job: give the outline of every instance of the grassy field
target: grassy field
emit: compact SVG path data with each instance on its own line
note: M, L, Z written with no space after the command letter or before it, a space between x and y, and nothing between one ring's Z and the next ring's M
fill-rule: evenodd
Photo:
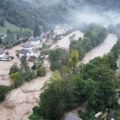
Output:
M20 29L21 28L17 26L10 23L6 21L5 22L5 27L1 27L0 25L0 33L4 33L8 30L6 29L10 29L12 31L19 31Z

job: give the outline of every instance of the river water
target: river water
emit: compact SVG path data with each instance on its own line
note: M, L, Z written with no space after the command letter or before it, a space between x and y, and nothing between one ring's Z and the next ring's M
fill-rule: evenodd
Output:
M31 113L32 112L32 108L38 103L39 99L39 95L42 91L41 89L46 81L48 80L51 75L51 73L49 70L46 76L47 77L39 78L37 79L25 84L19 88L13 90L7 95L6 100L2 103L0 105L0 120L29 120L28 117ZM89 62L90 60L96 58L94 57L103 56L105 54L106 54L111 50L113 46L117 41L117 37L113 34L109 34L103 43L92 50L86 54L82 61L80 62L84 63L84 64Z

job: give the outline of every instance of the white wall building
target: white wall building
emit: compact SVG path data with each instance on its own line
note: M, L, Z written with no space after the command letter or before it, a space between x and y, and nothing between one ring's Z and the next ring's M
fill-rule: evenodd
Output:
M19 51L19 58L26 57L28 59L32 56L34 56L33 52L30 50L23 49Z

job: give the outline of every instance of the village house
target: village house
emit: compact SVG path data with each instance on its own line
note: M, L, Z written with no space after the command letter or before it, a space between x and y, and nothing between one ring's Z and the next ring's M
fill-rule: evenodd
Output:
M30 57L34 56L33 52L31 50L21 49L19 52L19 58L26 57L27 61Z

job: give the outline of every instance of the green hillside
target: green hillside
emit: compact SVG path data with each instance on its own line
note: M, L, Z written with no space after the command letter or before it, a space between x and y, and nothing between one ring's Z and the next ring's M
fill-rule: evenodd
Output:
M5 33L8 29L14 32L15 31L19 31L20 29L21 28L17 26L6 21L5 22L5 26L4 27L0 26L0 33Z

